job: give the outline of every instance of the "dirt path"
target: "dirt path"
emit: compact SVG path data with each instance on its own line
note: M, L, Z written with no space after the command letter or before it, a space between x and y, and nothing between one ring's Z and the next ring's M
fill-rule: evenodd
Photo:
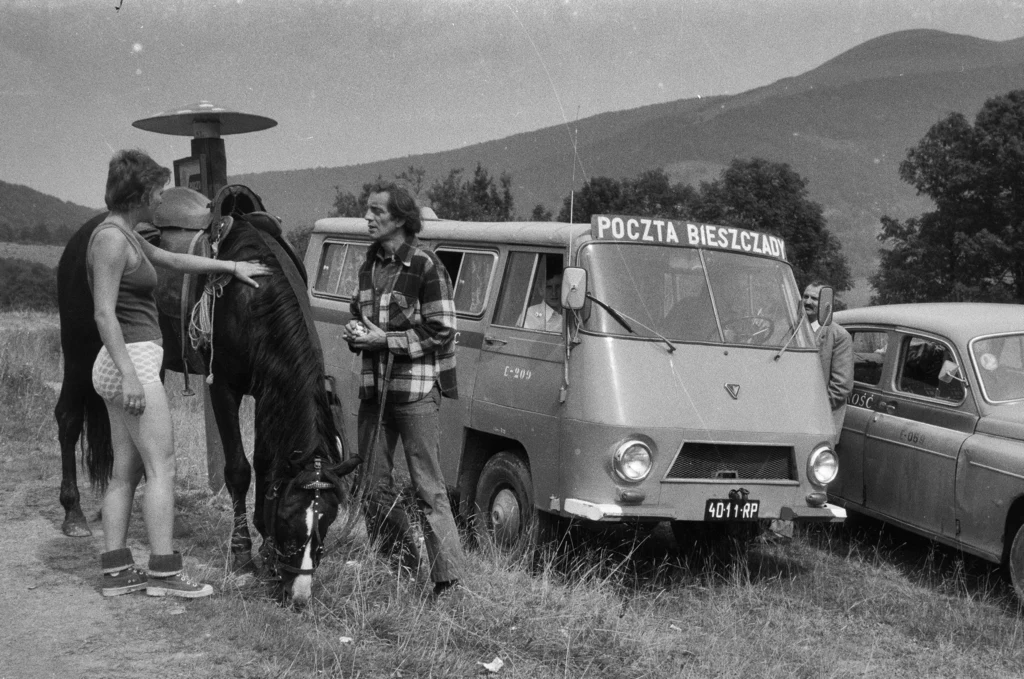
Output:
M199 677L214 676L208 659L210 639L203 640L204 653L189 653L188 620L199 621L204 603L147 597L142 594L105 598L100 594L98 556L103 547L100 523L94 522L91 538L67 538L60 529L63 513L58 501L59 468L56 482L51 470L41 471L38 461L52 459L52 451L15 449L8 441L0 444L0 638L0 679L74 678ZM100 502L87 490L83 499L87 516L94 519ZM153 624L165 616L183 624ZM138 555L147 553L139 544L130 544Z

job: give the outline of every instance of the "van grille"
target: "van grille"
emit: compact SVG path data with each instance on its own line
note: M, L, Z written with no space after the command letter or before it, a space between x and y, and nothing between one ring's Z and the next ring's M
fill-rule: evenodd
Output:
M771 446L736 444L696 443L685 443L668 473L666 479L715 479L720 478L789 480L794 478L792 471L792 448L784 446Z

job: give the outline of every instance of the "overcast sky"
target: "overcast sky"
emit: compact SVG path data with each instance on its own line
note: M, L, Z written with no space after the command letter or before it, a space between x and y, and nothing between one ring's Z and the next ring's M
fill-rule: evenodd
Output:
M117 148L143 147L165 166L190 153L189 138L138 131L131 122L205 99L232 110L272 117L279 125L267 131L225 137L229 174L344 165L449 149L572 121L599 113L700 96L737 93L804 72L871 38L904 29L927 28L1000 41L1024 36L1024 0L12 0L0 0L0 179L91 207L101 208L107 161Z

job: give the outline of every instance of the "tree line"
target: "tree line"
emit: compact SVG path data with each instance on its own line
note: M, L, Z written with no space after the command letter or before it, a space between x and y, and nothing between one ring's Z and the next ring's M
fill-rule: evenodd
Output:
M564 200L556 220L566 222L588 223L594 214L647 215L740 227L783 237L787 244L798 283L802 286L813 280L828 284L843 292L851 287L850 272L839 242L827 228L822 207L807 197L807 182L786 164L756 159L734 160L716 181L702 182L698 188L672 181L663 169L646 170L634 178L592 177ZM422 203L430 206L441 218L464 221L518 221L511 190L512 176L506 172L495 178L479 164L470 176L457 168L425 190L425 170L411 166L394 177L395 182L405 185ZM365 183L359 196L337 188L330 216L363 217L370 189L384 178L379 175L376 182ZM533 221L552 221L554 214L542 205L535 205L528 218ZM304 253L312 227L293 233L295 248Z
M41 221L29 226L18 226L0 218L0 242L7 242L46 245L64 245L81 225L79 224L61 224L49 225Z
M874 289L871 304L959 301L1024 303L1024 90L1016 90L987 100L971 124L962 113L952 113L932 126L899 166L899 177L934 202L934 210L902 221L886 215L879 220L879 269L868 279ZM733 160L717 179L695 187L673 182L663 169L646 170L633 178L592 177L563 201L557 221L588 222L594 213L652 215L753 229L782 237L787 243L800 287L813 280L829 284L839 292L851 288L850 272L840 244L827 227L821 206L808 198L807 181L786 164L757 158ZM510 189L513 178L505 172L496 179L478 164L471 177L458 168L423 191L426 172L413 166L395 176L444 219L501 222L518 219ZM332 215L362 217L370 182L358 197L338 188ZM537 222L556 218L544 205L536 205L528 218ZM308 238L308 229L299 239L303 247Z
M874 289L872 304L937 301L976 301L1024 303L1024 90L1016 90L986 101L972 123L961 113L952 113L932 126L899 166L900 178L933 201L935 209L903 221L883 215L878 236L880 264L870 281ZM757 158L733 160L717 179L694 187L675 182L661 169L646 170L633 178L592 177L564 200L557 217L543 205L533 206L529 220L589 222L593 214L639 214L734 226L766 232L786 239L799 285L816 280L842 291L850 289L850 272L840 244L827 227L822 207L808 198L807 181L786 164ZM513 202L511 174L504 172L496 177L478 163L472 174L456 168L428 186L424 169L411 166L393 177L444 219L475 221L507 221L520 219ZM4 259L0 272L0 308L52 308L52 268ZM37 225L18 228L0 220L0 241L64 244L77 227ZM367 195L376 182L367 182L358 196L337 186L331 216L363 217ZM289 240L303 254L312 226L290 231Z

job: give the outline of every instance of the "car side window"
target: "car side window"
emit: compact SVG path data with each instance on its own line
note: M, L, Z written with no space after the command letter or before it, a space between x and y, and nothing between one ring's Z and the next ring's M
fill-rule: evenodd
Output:
M349 298L354 294L358 284L358 269L365 259L368 245L359 243L326 242L321 255L320 264L313 287L314 293Z
M561 274L564 267L562 255L514 251L509 254L494 317L494 324L548 332L560 332L562 328L562 310L559 302L561 283Z
M485 310L498 254L491 252L460 250L445 247L437 248L436 253L446 269L453 284L456 313L471 315L479 315Z
M948 361L957 362L952 352L945 344L933 339L921 337L907 337L903 342L896 388L902 392L950 401L961 401L965 394L963 385L959 380L953 379L947 383L940 380L939 375L944 362Z
M886 332L880 331L872 331L850 330L854 355L854 381L873 386L879 386L886 353L888 336Z

